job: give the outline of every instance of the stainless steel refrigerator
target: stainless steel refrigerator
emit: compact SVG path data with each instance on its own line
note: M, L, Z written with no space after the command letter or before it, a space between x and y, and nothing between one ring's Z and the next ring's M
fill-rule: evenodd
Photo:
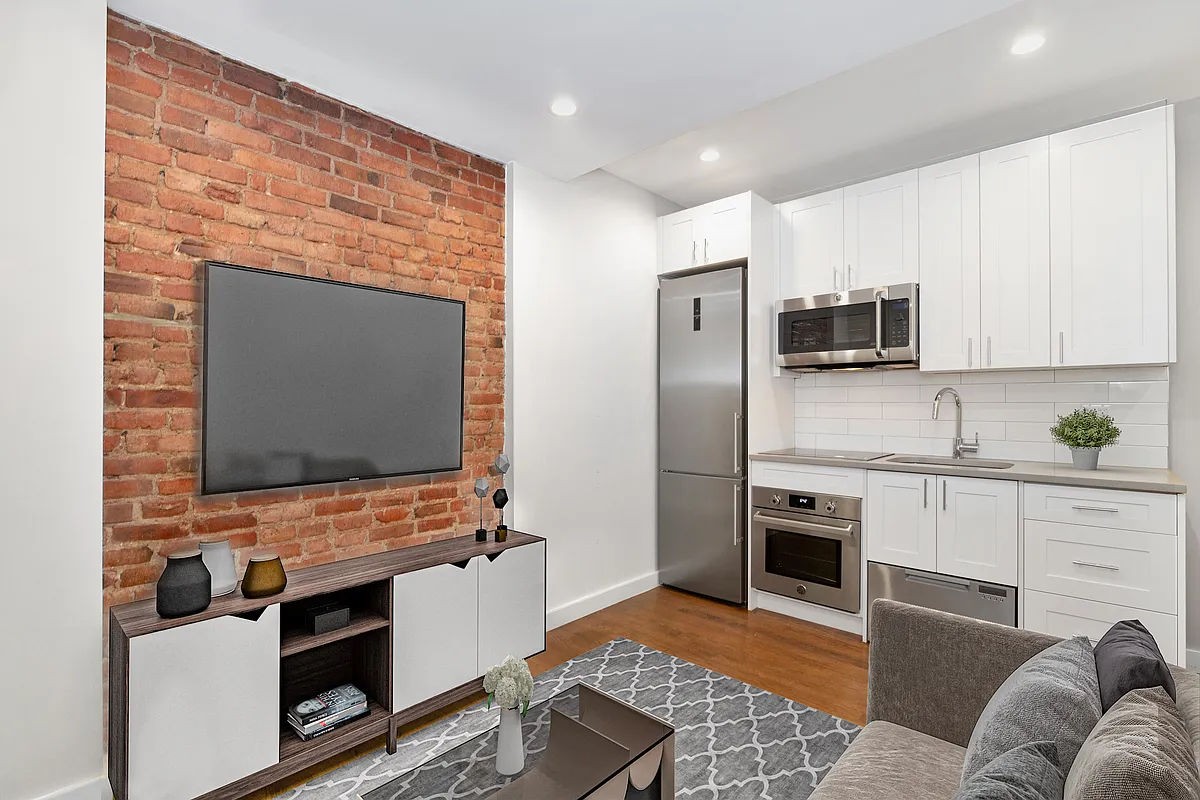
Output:
M745 270L738 267L660 280L659 329L658 556L660 580L665 584L738 604L746 601L745 471Z

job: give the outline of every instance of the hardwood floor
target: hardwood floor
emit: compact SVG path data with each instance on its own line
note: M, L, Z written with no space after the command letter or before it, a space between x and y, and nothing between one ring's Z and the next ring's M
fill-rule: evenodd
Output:
M866 724L867 646L856 636L761 610L751 611L664 587L660 587L548 632L546 651L529 662L535 675L615 638L625 637L858 724ZM314 768L293 779L249 796L253 800L265 800L381 746L378 740ZM479 701L477 696L401 729L402 736L464 706Z

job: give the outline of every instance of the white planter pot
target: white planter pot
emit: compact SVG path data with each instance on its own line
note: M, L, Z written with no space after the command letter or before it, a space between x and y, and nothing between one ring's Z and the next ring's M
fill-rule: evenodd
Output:
M1070 449L1074 467L1087 470L1096 470L1098 467L1098 459L1100 452L1100 448L1095 447L1089 448L1080 448L1072 447Z
M211 595L215 597L231 593L237 586L237 578L234 558L229 540L224 539L215 541L202 541L199 545L203 562L208 569L212 578Z
M521 716L519 710L502 708L500 712L496 764L497 772L502 775L515 775L523 770L525 762L525 757Z

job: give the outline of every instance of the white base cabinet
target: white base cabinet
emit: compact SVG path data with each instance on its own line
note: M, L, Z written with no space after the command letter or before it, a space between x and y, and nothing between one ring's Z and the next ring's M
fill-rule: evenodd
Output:
M1087 636L1095 645L1115 622L1132 619L1138 619L1155 638L1160 650L1168 662L1180 663L1179 631L1176 617L1169 615L1091 600L1026 590L1024 605L1025 629L1065 638L1081 635Z
M479 565L481 557L468 560L464 565L445 564L398 575L393 578L392 667L393 711L398 712L450 690L478 677Z
M936 478L931 475L869 471L867 478L866 547L868 560L898 566L929 571L937 571L937 545Z
M219 617L132 638L129 644L128 707L128 798L135 800L176 800L198 796L277 763L280 755L280 608L278 604L267 606L256 620L234 616Z
M1012 586L1018 584L1018 483L1010 481L952 477L941 477L937 525L937 571L945 574Z
M545 650L545 604L546 581L545 542L539 542L499 553L494 559L487 557L479 559L479 593L478 597L479 643L479 675L509 655L522 658Z

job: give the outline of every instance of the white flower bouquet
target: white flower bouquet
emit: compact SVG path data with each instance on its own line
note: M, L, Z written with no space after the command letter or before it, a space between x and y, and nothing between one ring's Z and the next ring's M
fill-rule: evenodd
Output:
M486 672L483 683L485 691L488 692L488 708L495 701L502 709L520 709L522 716L527 712L533 690L533 679L528 665L524 660L509 656L500 664L492 667Z

